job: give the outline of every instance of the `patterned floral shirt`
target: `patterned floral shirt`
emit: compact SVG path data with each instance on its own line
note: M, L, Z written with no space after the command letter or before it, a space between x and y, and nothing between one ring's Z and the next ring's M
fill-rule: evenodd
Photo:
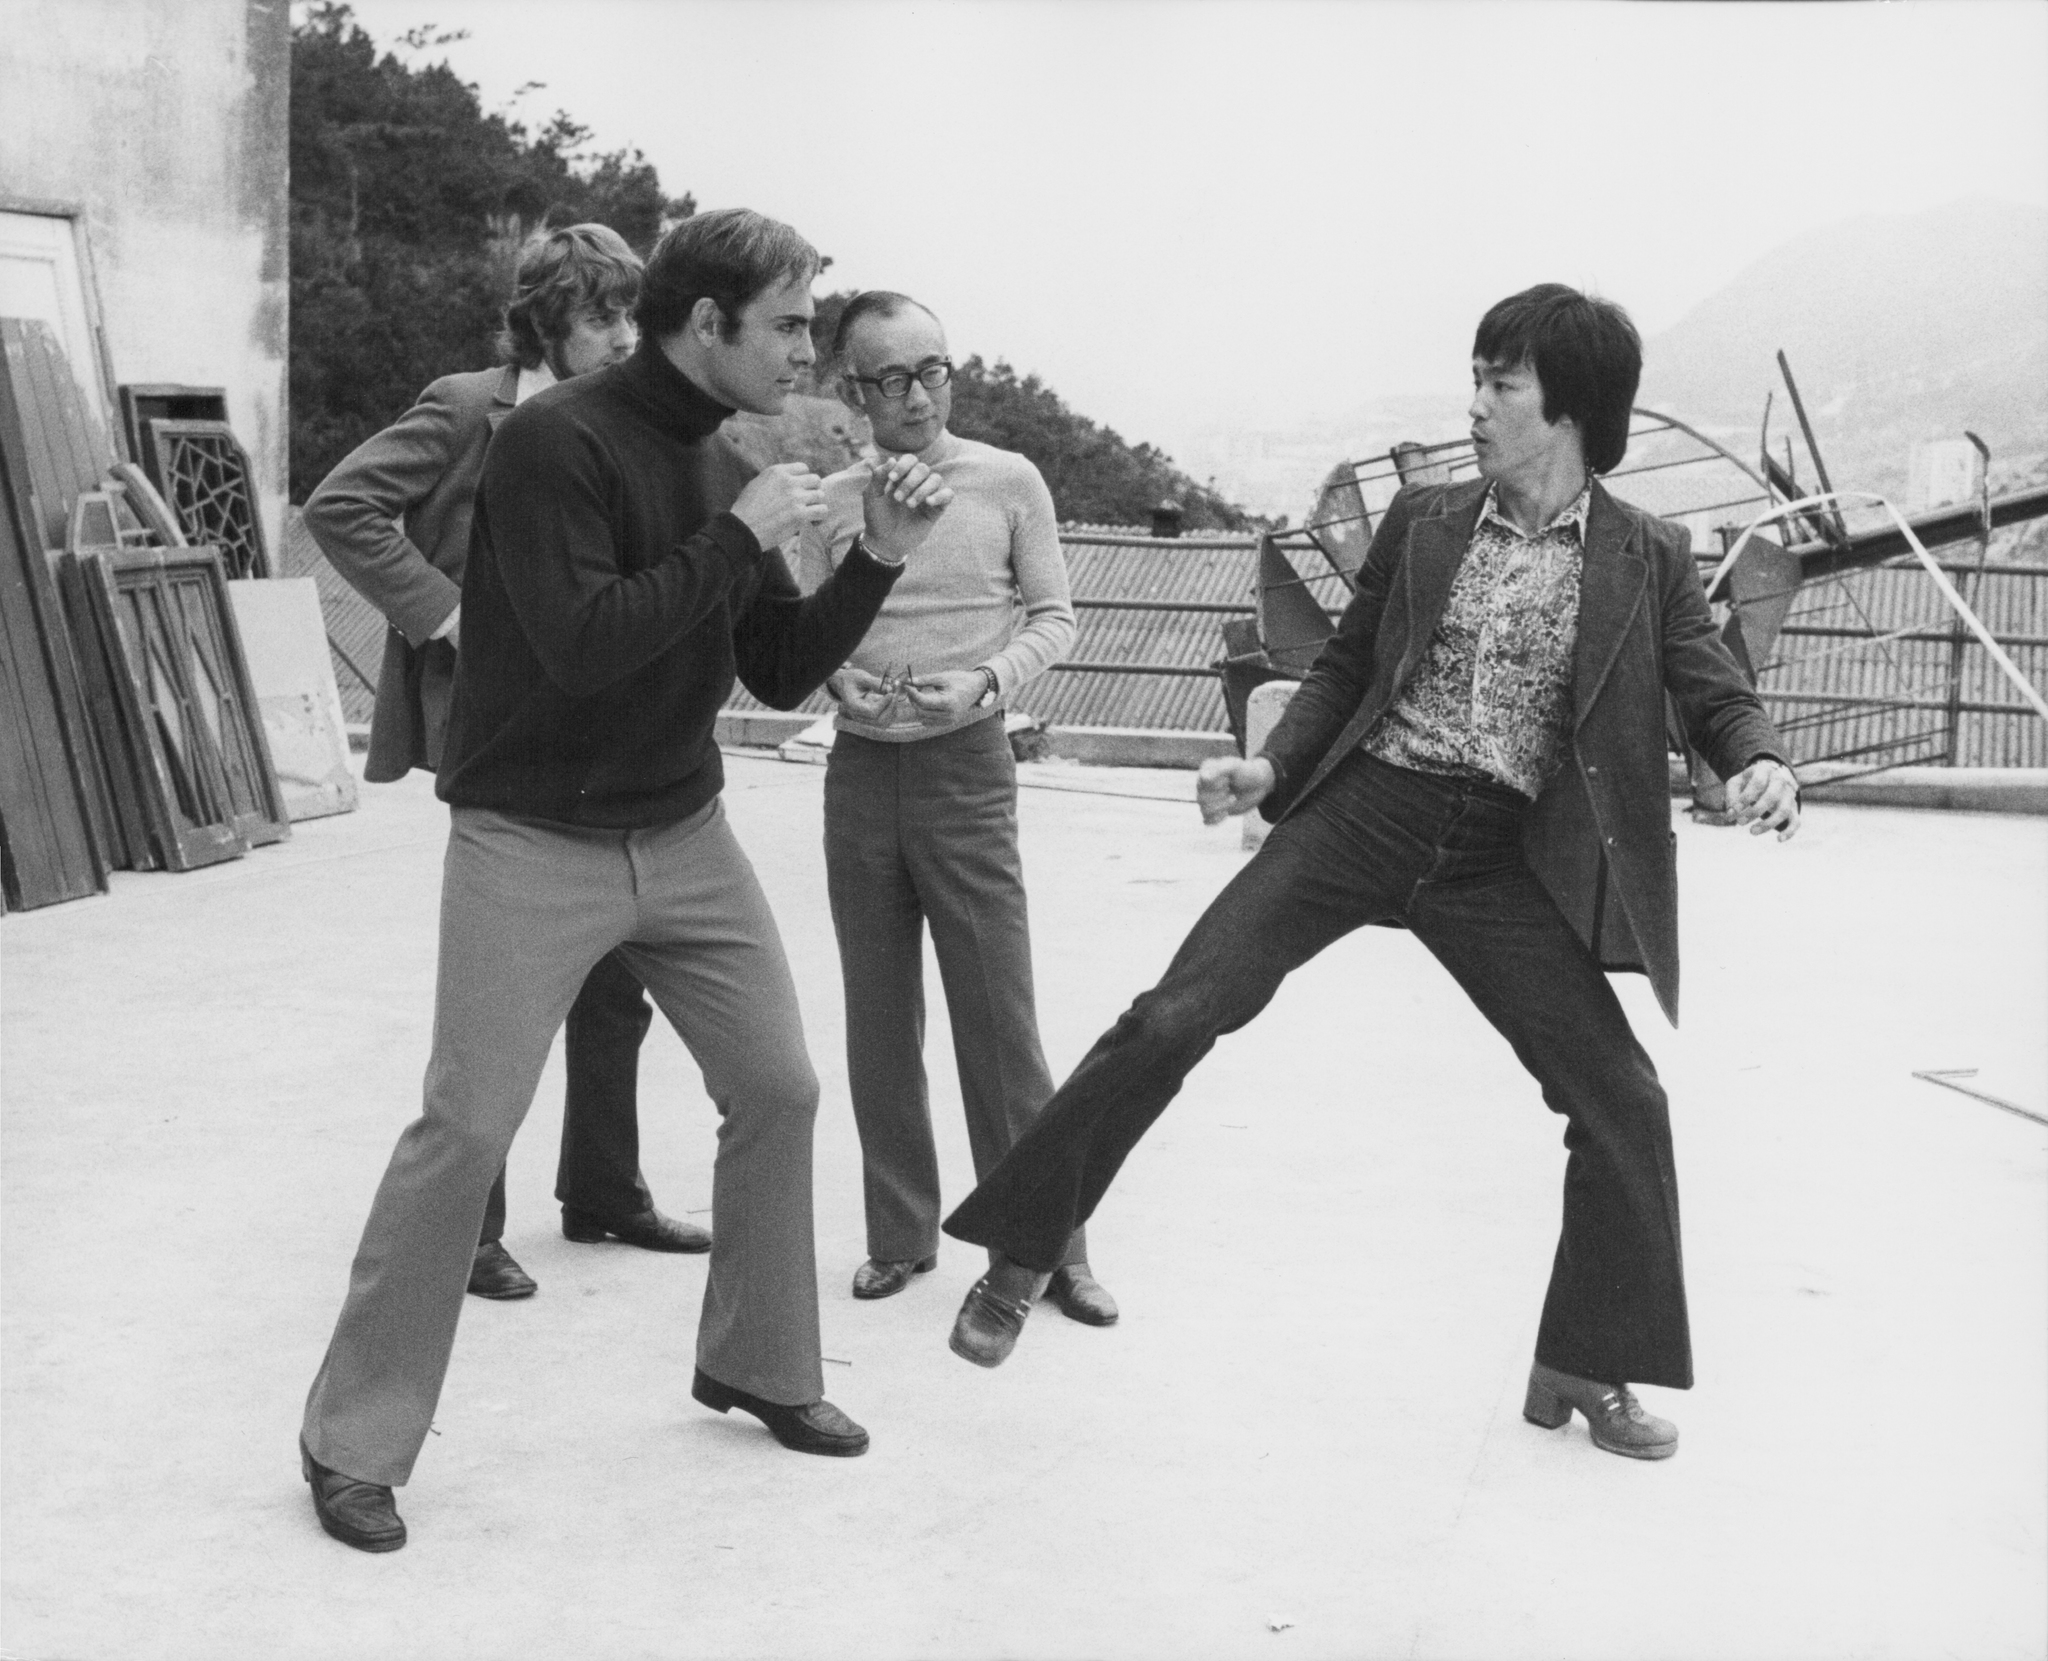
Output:
M1498 512L1496 492L1490 488L1434 635L1411 683L1363 739L1363 749L1389 763L1429 773L1488 777L1534 799L1558 761L1569 710L1585 531L1590 504L1590 481L1574 502L1533 536L1526 536Z

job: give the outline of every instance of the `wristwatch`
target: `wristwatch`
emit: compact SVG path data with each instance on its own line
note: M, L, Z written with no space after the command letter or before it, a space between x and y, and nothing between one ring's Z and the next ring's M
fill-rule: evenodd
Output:
M980 710L992 707L998 700L1000 691L999 682L995 671L986 665L978 666L977 672L986 679L986 689L976 701L975 707Z

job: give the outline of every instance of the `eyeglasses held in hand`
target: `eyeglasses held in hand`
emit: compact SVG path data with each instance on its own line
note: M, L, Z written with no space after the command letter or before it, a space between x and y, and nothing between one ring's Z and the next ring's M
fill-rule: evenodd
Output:
M914 371L895 371L876 377L854 375L849 377L858 384L875 386L884 399L894 401L906 398L913 380L928 390L935 390L949 383L955 368L950 359L943 358L920 366Z

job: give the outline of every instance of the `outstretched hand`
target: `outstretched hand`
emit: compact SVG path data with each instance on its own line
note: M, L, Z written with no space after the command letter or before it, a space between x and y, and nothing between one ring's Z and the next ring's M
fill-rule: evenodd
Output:
M953 498L954 492L929 465L908 454L899 454L873 467L862 498L867 539L877 556L892 562L901 561L923 544L939 514Z
M1196 799L1205 824L1214 825L1231 815L1240 815L1257 806L1275 787L1276 775L1272 764L1262 757L1247 760L1235 757L1218 757L1202 761L1197 776Z

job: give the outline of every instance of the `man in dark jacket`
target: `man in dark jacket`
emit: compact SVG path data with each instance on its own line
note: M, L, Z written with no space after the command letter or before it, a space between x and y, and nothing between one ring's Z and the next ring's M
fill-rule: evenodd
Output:
M1797 829L1797 786L1769 719L1715 631L1683 531L1616 500L1594 478L1622 460L1641 361L1637 332L1618 306L1546 284L1495 305L1476 332L1471 420L1480 480L1401 491L1379 525L1344 618L1258 756L1204 763L1197 793L1206 820L1259 807L1277 828L1197 924L1161 980L1097 1043L1011 1152L944 1224L947 1232L1002 1254L961 1310L952 1347L983 1366L1002 1362L1067 1235L1090 1215L1124 1158L1219 1036L1249 1023L1292 970L1356 926L1402 923L1446 966L1567 1119L1564 1219L1524 1411L1553 1429L1579 1408L1603 1449L1645 1459L1675 1452L1676 1429L1640 1409L1630 1382L1689 1388L1692 1376L1667 1099L1602 969L1646 970L1669 1016L1676 1017L1677 935L1665 733L1666 694L1752 831Z
M828 511L820 480L800 463L754 472L717 431L734 409L776 414L809 361L815 250L788 227L741 209L687 219L664 237L648 263L636 312L643 339L631 359L540 393L504 420L487 453L462 593L462 647L439 793L453 808L443 890L433 1043L421 1116L402 1134L367 1220L343 1309L305 1407L301 1459L323 1527L359 1550L395 1550L406 1538L393 1501L426 1437L453 1344L466 1266L491 1181L528 1105L553 1038L592 965L616 949L697 1058L721 1122L713 1179L716 1220L691 1393L716 1411L745 1408L791 1449L844 1456L866 1451L868 1435L822 1397L811 1201L811 1146L818 1091L774 917L723 815L715 719L737 676L764 703L794 707L851 653L950 491L914 457L875 470L856 508L866 532L826 585L804 598L777 550Z

